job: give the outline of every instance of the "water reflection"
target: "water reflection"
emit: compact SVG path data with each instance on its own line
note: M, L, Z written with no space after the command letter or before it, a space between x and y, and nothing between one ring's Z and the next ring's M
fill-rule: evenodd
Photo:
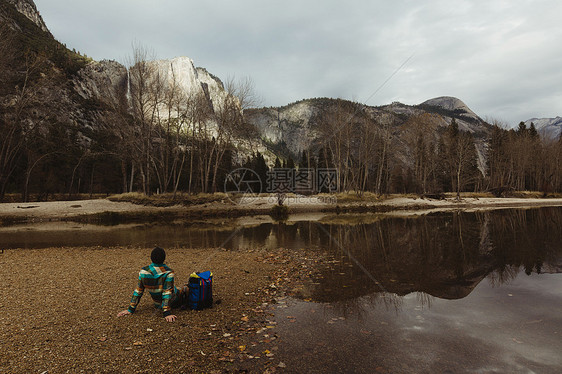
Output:
M382 219L367 223L359 221L352 225L330 224L306 224L306 229L334 254L334 262L325 268L320 277L311 281L308 289L303 291L303 298L323 302L319 304L289 298L276 308L276 320L282 340L279 345L280 359L290 368L309 373L324 373L328 367L334 372L358 373L375 372L426 373L476 372L481 373L560 373L562 368L560 331L561 321L559 311L562 304L561 275L548 273L562 273L562 208L511 210L474 213L450 213L411 218ZM321 235L325 229L330 235Z
M561 272L562 244L562 210L558 208L511 210L475 213L458 212L425 216L416 219L406 218L385 219L374 223L348 226L336 225L323 225L320 230L325 229L330 235L319 235L322 247L328 248L338 261L326 269L311 292L312 297L319 301L330 301L351 299L381 291L404 295L414 292L423 292L443 299L457 299L465 297L488 275L493 284L505 283L516 276L522 267L526 273Z
M527 273L562 272L562 207L522 210L500 210L474 213L450 212L408 217L395 217L368 215L326 217L319 221L302 221L283 223L258 223L251 226L239 226L236 221L203 224L183 223L172 225L139 225L93 228L72 224L67 228L39 230L35 227L15 228L2 228L0 235L3 248L22 248L60 246L112 246L116 245L143 246L161 245L168 248L181 247L224 247L233 250L251 248L319 248L329 251L335 261L324 267L320 277L311 281L303 296L319 301L351 300L382 291L397 295L421 292L444 299L456 299L466 297L483 278L488 277L496 285L512 280L522 268Z

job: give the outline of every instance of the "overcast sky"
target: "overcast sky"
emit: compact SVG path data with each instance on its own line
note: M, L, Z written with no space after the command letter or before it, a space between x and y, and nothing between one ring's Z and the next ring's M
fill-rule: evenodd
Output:
M264 106L281 106L300 99L314 97L336 97L350 99L372 105L382 105L397 101L415 105L436 96L456 96L482 117L501 120L511 125L535 117L562 117L562 1L556 0L472 0L378 1L286 0L282 1L170 0L104 0L88 1L66 0L34 0L50 31L60 41L98 60L113 59L122 62L130 55L132 42L137 41L154 50L158 58L186 56L222 79L232 76L252 78Z

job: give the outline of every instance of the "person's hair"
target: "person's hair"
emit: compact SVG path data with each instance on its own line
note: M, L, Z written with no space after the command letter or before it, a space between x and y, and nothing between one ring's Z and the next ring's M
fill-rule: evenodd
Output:
M163 264L165 260L166 256L165 250L159 247L155 247L152 251L151 254L151 259L153 263L158 264Z

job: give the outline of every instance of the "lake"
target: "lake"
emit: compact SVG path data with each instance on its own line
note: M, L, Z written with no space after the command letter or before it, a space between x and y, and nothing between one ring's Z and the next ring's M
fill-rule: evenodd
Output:
M298 372L387 373L561 373L562 366L562 208L512 209L475 212L451 212L401 216L368 214L307 217L293 217L285 223L273 222L267 217L239 220L225 220L167 225L94 226L69 223L51 223L0 228L1 248L40 248L58 246L161 246L172 249L176 247L223 247L231 250L282 247L297 250L304 248L328 252L332 261L322 265L295 296L280 299L274 308L278 350L275 355L289 368L298 368Z

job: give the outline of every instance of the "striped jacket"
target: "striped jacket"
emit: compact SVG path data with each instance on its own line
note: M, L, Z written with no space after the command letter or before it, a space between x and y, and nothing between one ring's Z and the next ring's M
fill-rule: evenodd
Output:
M178 294L178 290L174 285L174 271L165 264L159 264L151 263L150 265L142 268L139 273L138 284L133 294L128 311L134 313L146 287L154 302L155 306L162 309L165 317L171 314L171 308L170 303Z

